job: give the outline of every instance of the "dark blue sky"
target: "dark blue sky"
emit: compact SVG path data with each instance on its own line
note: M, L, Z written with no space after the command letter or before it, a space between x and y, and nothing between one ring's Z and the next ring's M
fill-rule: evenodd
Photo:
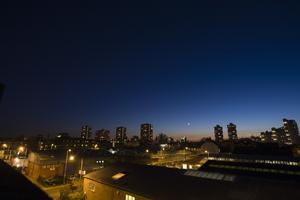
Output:
M255 133L276 126L280 126L282 117L300 120L300 66L300 4L295 1L203 1L163 1L140 1L104 3L100 1L92 3L71 1L67 3L30 2L26 2L4 5L1 9L1 55L0 81L6 83L6 91L0 106L0 135L19 135L54 134L60 131L65 131L77 135L82 124L88 123L94 129L107 128L112 130L117 126L122 125L127 126L131 134L137 134L139 125L144 122L154 123L155 133L162 132L173 136L186 135L195 138L212 135L214 124L225 125L230 122L236 123L240 132L244 134Z

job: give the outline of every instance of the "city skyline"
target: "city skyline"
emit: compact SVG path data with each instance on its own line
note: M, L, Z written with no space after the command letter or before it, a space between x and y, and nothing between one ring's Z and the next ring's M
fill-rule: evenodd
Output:
M15 136L19 135L52 134L65 131L75 135L82 124L90 124L98 129L105 128L113 130L120 125L128 127L128 132L138 136L138 128L141 123L148 122L154 125L156 133L162 132L174 136L189 135L198 139L212 134L215 124L225 125L230 122L236 123L241 134L257 134L280 123L282 118L294 119L300 122L300 79L299 41L300 28L296 25L300 19L299 12L290 4L283 2L261 3L227 2L217 6L209 1L197 2L182 8L181 3L173 1L172 4L151 2L147 4L139 2L118 5L108 2L85 5L87 9L82 9L83 5L74 1L72 9L68 4L63 3L58 7L42 3L33 8L25 3L18 7L11 5L2 12L5 17L1 39L3 58L1 62L0 81L6 85L0 108L0 135Z
M67 133L72 137L84 139L94 139L98 137L99 131L107 131L108 135L111 139L116 138L117 140L117 135L120 134L120 128L125 130L125 138L127 135L129 139L134 136L142 137L141 136L142 129L141 126L149 124L152 128L153 133L153 140L157 136L162 133L167 135L177 140L179 140L185 137L191 141L198 141L202 139L208 138L215 139L216 135L216 127L220 127L222 129L224 124L218 124L214 127L211 127L212 130L205 133L191 134L186 132L184 133L173 133L158 131L156 130L154 125L150 123L141 123L137 132L132 131L134 129L129 129L131 132L127 132L128 127L124 126L119 126L107 129L102 127L90 126L89 124L85 124L78 130L74 132L70 132L66 130L64 130L57 132L49 133L51 132L41 132L37 134L27 135L23 135L25 136L34 137L39 135L43 135L45 137L54 137L58 135ZM239 130L239 126L230 122L223 127L227 128L222 131L222 137L226 140L230 139L229 136L229 132L228 126L233 125L235 126L236 133L234 133L238 135L238 138L247 138L251 136L261 136L261 133L267 132L274 128L269 127L265 129L260 132L254 130L250 131ZM21 135L15 135L18 137L24 134L19 134ZM87 130L87 133L82 134ZM8 136L3 135L7 138ZM291 120L294 121L297 123L295 120ZM280 127L283 129L283 126ZM286 120L285 118L282 120ZM278 123L276 126L278 127Z
M0 8L0 56L0 174L2 179L0 190L2 199L77 200L139 200L214 199L281 200L300 199L300 132L298 124L300 120L300 1L265 0L261 1L221 0L181 1L177 0L149 1L134 0L128 1L78 1L5 1Z

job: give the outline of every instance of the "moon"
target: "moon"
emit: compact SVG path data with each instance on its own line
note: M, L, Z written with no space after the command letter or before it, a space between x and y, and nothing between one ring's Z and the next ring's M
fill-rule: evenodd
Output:
M191 126L191 123L189 122L187 122L187 126Z

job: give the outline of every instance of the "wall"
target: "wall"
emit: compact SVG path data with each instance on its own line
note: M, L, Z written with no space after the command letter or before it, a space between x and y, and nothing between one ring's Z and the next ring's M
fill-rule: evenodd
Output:
M134 199L136 200L149 200L151 199L147 198L128 192L112 187L108 185L103 184L89 179L84 178L83 188L85 193L86 193L86 199L89 200L126 200L126 194L130 195L136 198Z
M62 176L63 174L63 166L62 164L58 165L55 165L55 167L47 167L49 166L44 167L44 165L40 165L32 162L28 162L28 166L26 172L27 175L33 179L36 180L40 177L48 179L49 178L53 178L56 176Z

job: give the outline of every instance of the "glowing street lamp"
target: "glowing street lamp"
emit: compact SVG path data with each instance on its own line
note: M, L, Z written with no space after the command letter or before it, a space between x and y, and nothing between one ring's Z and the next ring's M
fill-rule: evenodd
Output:
M66 180L67 166L69 158L69 151L70 152L73 150L69 149L66 151L65 166L64 171L63 182L65 185ZM71 159L71 157L72 157L73 157L73 161L74 160L74 156L73 156L70 157L70 161Z
M8 146L5 142L4 144L2 144L3 149L4 148L8 148Z
M21 145L18 149L19 152L24 152L24 149L26 149L22 146Z
M70 156L69 159L71 161L75 160L75 157L74 156Z
M209 151L206 150L204 151L207 155L207 160L209 157Z

